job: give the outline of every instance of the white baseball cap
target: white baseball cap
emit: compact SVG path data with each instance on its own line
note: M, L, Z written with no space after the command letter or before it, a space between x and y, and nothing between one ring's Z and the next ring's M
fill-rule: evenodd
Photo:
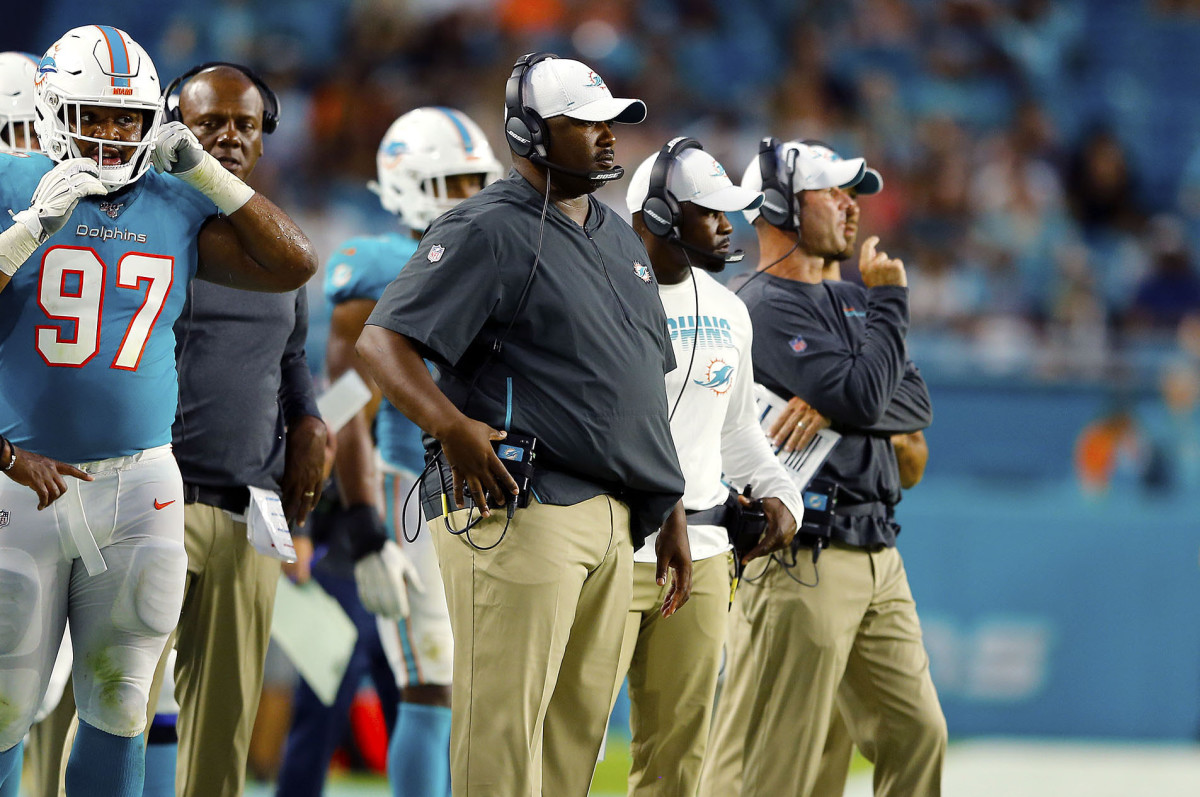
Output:
M667 180L667 189L678 202L691 202L707 209L726 212L741 211L759 207L763 198L761 193L733 184L722 165L704 150L692 147L684 150L677 155ZM654 164L659 156L657 152L641 163L631 178L625 201L631 214L641 211L649 190Z
M527 73L524 94L525 105L535 111L544 119L562 115L586 121L614 121L624 123L639 123L646 118L646 105L639 99L614 98L601 77L587 65L572 59L550 58L534 64Z
M854 186L859 195L871 195L879 193L883 187L883 179L881 173L870 167L866 167L861 181ZM835 161L843 159L838 153L826 145L813 141L806 142L810 149L819 156L828 158Z
M837 187L844 188L855 186L862 180L866 170L864 159L835 160L814 151L812 147L794 140L782 143L777 150L781 173L786 173L785 163L793 163L790 187L793 193L812 190L820 190ZM747 167L742 178L741 187L755 191L762 191L760 157L757 153ZM748 222L753 223L759 214L757 209L747 209L744 215Z

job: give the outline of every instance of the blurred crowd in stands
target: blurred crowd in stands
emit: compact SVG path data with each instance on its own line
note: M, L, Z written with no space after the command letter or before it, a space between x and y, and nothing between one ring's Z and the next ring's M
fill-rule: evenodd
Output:
M367 190L379 138L396 115L422 104L461 107L481 123L501 155L502 90L514 58L540 48L593 63L618 95L642 97L651 109L648 123L619 131L618 157L629 169L675 134L693 134L728 165L749 163L762 135L825 140L847 155L863 155L886 176L885 191L862 202L864 234L879 234L887 251L906 260L913 290L913 348L926 369L1027 375L1040 379L1149 378L1200 336L1200 282L1195 255L1200 237L1200 96L1190 84L1200 70L1200 3L1195 0L415 0L224 0L149 5L133 0L111 0L104 20L124 27L152 52L164 81L199 61L221 59L251 64L283 95L283 124L267 145L255 182L299 218L324 257L345 236L391 226ZM52 0L32 27L43 42L96 16L85 0ZM601 196L621 209L624 185L619 183ZM740 224L741 244L754 248L748 228ZM11 42L18 49L41 50L38 42Z

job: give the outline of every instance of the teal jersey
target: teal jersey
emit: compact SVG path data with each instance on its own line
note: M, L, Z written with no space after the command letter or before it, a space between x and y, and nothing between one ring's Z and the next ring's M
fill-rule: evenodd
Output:
M120 193L81 199L65 226L32 254L0 295L0 433L21 447L66 462L83 462L128 455L170 442L178 395L173 325L184 304L188 284L197 269L197 236L205 220L218 212L212 202L176 178L151 171ZM55 164L44 155L0 154L0 209L18 211L28 207L39 181Z
M366 236L350 239L328 260L324 289L328 301L334 305L355 299L378 300L387 286L392 282L417 248L417 241L401 233L391 233L379 236ZM381 404L377 415L375 432L381 456L391 465L417 473L424 469L424 451L421 441L421 430L385 399Z

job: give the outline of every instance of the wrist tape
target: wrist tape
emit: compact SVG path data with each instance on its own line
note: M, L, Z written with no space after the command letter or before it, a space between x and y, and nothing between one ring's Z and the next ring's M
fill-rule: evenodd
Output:
M200 164L185 172L175 175L208 197L227 216L239 210L255 194L255 190L227 170L210 154L206 152L202 155Z
M44 235L37 214L30 209L13 215L14 224L0 234L0 272L11 278L19 268L34 252L40 244L40 240Z

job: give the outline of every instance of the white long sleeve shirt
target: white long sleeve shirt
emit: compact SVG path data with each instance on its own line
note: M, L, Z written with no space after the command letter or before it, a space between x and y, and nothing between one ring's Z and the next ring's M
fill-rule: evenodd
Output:
M753 368L751 363L752 329L748 311L741 300L701 269L692 269L692 278L677 284L659 286L677 366L665 379L668 408L675 408L671 423L672 434L685 480L684 507L691 511L703 510L726 502L730 484L740 492L749 483L754 497L777 497L800 523L804 505L800 490L777 459L760 426L754 396ZM724 527L688 525L692 560L709 558L731 549ZM633 557L638 562L655 562L655 533Z

